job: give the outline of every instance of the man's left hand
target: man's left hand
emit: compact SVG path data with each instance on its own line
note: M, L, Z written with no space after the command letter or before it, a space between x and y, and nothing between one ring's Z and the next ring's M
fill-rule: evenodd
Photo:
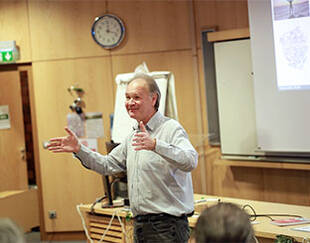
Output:
M139 125L140 129L140 132L135 133L132 145L134 146L136 151L141 150L154 150L156 145L156 143L155 139L152 138L147 131L142 121L141 120Z

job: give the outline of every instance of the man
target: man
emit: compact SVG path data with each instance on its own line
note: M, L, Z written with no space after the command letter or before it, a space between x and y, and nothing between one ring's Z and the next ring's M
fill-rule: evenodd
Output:
M137 74L129 83L126 90L126 97L125 106L130 117L135 119L137 123L133 130L122 143L105 156L90 150L79 143L74 133L67 128L65 129L69 135L65 137L51 139L48 148L54 152L74 152L76 157L81 160L83 165L101 174L108 175L123 171L127 171L129 201L134 218L134 236L135 242L187 242L189 235L187 216L194 211L191 172L197 165L198 155L191 144L185 131L178 122L162 115L158 110L160 99L160 91L154 79L146 74Z
M245 211L238 206L234 204L230 203L220 203L204 210L199 217L196 224L194 231L194 240L190 241L193 243L223 243L221 242L230 243L252 243L256 242L253 229L250 221L249 216Z

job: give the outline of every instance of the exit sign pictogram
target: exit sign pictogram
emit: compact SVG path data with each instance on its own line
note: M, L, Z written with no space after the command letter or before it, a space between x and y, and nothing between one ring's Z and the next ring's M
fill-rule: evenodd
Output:
M11 51L2 51L1 54L1 58L2 60L0 61L4 62L8 62L13 61L13 52Z

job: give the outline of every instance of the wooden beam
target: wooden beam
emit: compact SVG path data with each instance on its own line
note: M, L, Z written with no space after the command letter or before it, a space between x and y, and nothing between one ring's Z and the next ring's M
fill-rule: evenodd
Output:
M310 164L308 163L299 163L279 162L268 162L258 161L260 162L252 161L241 161L223 160L218 160L214 163L217 165L221 165L235 167L248 167L263 168L278 169L282 169L301 170L310 170Z
M234 29L221 31L213 32L209 32L207 36L208 37L208 41L211 42L224 41L237 39L250 38L250 35L249 28L243 28L239 29Z

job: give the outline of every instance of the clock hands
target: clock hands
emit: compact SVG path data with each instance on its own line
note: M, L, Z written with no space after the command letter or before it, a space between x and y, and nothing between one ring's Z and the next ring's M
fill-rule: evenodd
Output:
M110 14L107 14L100 17L97 17L92 27L92 34L94 39L97 43L105 48L110 49L115 47L119 45L119 44L123 39L125 31L124 26L122 22L119 18L115 16Z

